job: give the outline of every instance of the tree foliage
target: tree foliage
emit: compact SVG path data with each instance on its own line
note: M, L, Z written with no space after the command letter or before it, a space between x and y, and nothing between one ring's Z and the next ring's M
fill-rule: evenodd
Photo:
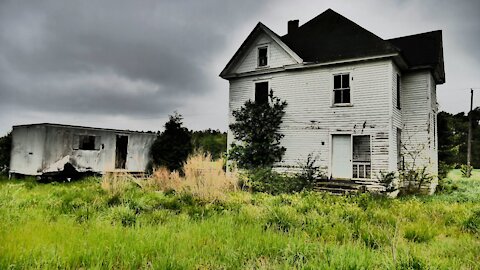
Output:
M280 145L280 140L285 136L279 130L285 111L287 105L287 101L282 101L277 97L273 96L273 92L269 92L270 103L257 103L249 100L240 108L232 113L236 121L229 126L237 143L232 144L229 153L229 158L237 162L238 168L249 169L270 167L276 162L280 162L286 150L286 148Z
M10 131L8 134L0 138L0 172L3 172L8 170L10 165L10 159L12 144L12 134Z
M446 112L440 112L437 117L438 119L438 129L439 161L441 161L448 165L455 165L466 164L467 158L467 144L469 121L468 115L462 112L454 115ZM472 111L472 132L473 130L472 139L472 163L473 167L478 168L480 167L480 130L479 126L480 114L480 107L478 107Z
M191 133L187 128L182 126L182 116L176 112L174 115L170 115L169 120L165 125L165 130L155 140L150 150L153 166L158 167L163 166L172 171L176 170L181 171L184 163L189 155L192 151Z
M226 152L227 144L227 134L218 130L207 129L202 131L194 131L192 134L192 142L194 151L202 151L206 154L208 153L212 155L212 159L217 159L221 157Z

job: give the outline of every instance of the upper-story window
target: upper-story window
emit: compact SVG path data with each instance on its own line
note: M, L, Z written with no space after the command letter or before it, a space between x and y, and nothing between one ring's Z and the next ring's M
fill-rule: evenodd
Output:
M264 104L268 103L268 82L260 82L255 84L255 103L260 104Z
M264 46L266 47L259 47L258 50L258 67L264 67L268 65L268 47Z
M397 99L397 103L396 105L398 109L401 109L401 78L399 74L397 74L396 87Z
M350 92L350 75L349 73L345 73L343 74L338 74L334 75L334 104L349 104L351 103Z

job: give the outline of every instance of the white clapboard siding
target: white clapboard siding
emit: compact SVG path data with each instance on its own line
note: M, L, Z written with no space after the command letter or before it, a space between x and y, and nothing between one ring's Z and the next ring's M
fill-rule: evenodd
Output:
M317 155L321 166L330 168L330 155L331 135L338 133L362 134L371 136L372 146L372 178L375 178L379 171L387 171L389 167L389 139L391 128L391 118L390 114L392 86L392 65L391 60L378 60L345 65L340 65L274 73L267 75L260 75L230 80L230 97L229 101L230 117L229 122L233 123L232 111L239 108L247 99L253 99L255 83L264 80L268 82L275 95L288 102L285 118L280 131L285 135L281 144L287 148L283 161L279 166L293 166L306 159L309 153ZM351 107L332 107L333 89L333 74L349 72L351 76ZM229 144L234 140L230 131L228 137Z
M275 41L265 34L260 34L254 42L255 46L251 46L251 48L242 58L239 63L233 71L233 73L240 73L249 72L257 70L258 66L258 61L257 48L260 46L268 46L268 67L271 68L281 67L287 65L295 64L296 62L289 54L278 45Z
M434 92L435 84L429 71L428 70L405 74L402 78L402 103L402 120L403 124L402 135L402 142L409 150L402 149L402 153L405 157L405 162L411 164L414 162L417 167L426 166L433 175L437 173L435 156L437 152L436 147L433 147L434 141L434 131L436 132L434 117L436 118L436 111L432 111L432 104L436 102L436 97L431 93ZM414 153L419 152L415 156L415 162L410 153Z
M404 93L403 87L402 76L401 72L397 66L392 62L392 104L391 108L392 116L392 122L391 126L389 154L390 156L390 166L389 171L393 171L397 170L397 165L398 159L397 154L400 149L397 149L397 129L402 130L402 123L403 91ZM397 95L397 75L401 76L400 77L400 110L397 106L397 101L399 97Z

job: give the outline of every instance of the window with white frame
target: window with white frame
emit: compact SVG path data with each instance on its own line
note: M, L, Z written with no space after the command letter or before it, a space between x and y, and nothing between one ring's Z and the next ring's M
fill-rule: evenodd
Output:
M263 46L258 48L258 67L264 67L268 65L268 48L267 46Z
M335 74L333 79L334 81L334 89L333 87L334 95L334 104L350 104L351 102L350 89L350 74L348 73L344 73L342 74Z
M367 179L371 178L371 140L370 135L356 135L352 137L352 144L353 148L352 155L352 174L353 178Z

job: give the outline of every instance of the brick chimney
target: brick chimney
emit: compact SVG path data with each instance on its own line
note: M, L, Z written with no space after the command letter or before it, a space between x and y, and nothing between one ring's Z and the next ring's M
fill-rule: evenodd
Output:
M299 25L299 20L291 20L289 21L288 22L288 33L286 34L290 34L294 32L298 29Z

